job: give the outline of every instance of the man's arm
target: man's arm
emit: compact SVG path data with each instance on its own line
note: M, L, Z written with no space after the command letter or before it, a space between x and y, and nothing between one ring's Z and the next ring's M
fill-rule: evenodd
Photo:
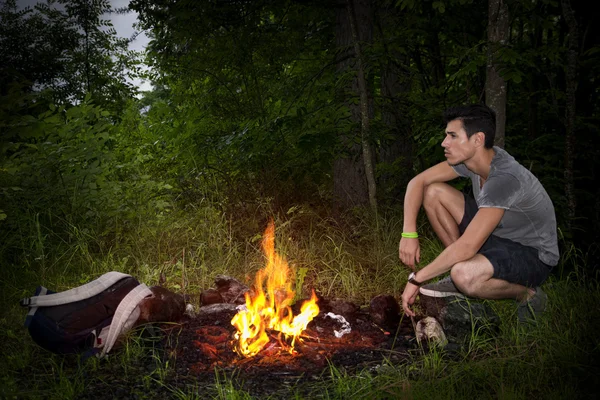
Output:
M456 241L450 245L434 260L428 265L416 273L415 279L419 282L425 282L450 270L452 266L462 261L468 260L475 256L478 251L500 222L505 212L504 208L481 208L475 215L467 227L463 235Z
M446 182L456 178L459 176L449 164L444 161L427 169L414 177L407 186L404 201L404 221L403 232L416 232L416 222L418 213L423 201L423 195L425 187L433 183L442 182Z
M404 201L403 232L417 232L417 225L416 227L418 213L423 202L423 196L425 188L432 183L451 181L459 176L447 162L441 162L417 175L411 180L407 186ZM399 245L399 255L402 262L414 270L415 262L420 262L420 251L418 239L407 239L401 238Z
M456 264L474 257L483 244L499 223L504 214L505 210L501 208L480 208L466 229L463 235L456 241L450 245L433 261L428 265L416 273L415 278L418 282L425 282L449 270ZM410 308L414 301L418 293L418 286L407 282L402 298L402 304L404 311L407 315L414 316L414 312Z

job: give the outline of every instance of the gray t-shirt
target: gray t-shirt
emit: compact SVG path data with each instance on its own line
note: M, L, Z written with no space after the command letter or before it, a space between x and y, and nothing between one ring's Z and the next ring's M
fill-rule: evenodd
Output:
M489 175L482 188L480 188L480 176L472 172L463 163L452 167L460 176L470 178L473 186L473 194L479 208L489 207L506 209L503 218L493 232L494 235L537 249L539 259L548 265L555 266L559 259L556 219L554 207L547 193L537 178L528 170L516 161L509 153L498 147L494 147L495 155L492 160Z

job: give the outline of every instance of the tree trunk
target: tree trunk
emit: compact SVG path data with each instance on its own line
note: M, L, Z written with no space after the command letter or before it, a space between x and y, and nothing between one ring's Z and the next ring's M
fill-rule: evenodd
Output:
M507 82L499 75L499 62L497 53L499 49L507 43L509 31L509 14L506 0L488 0L488 42L487 67L485 91L486 95L486 104L496 112L496 129L495 146L504 147L505 139L506 111L507 91Z
M371 118L370 107L369 94L365 72L365 67L357 25L358 18L355 12L354 0L347 0L349 22L351 27L353 43L357 64L357 80L359 93L360 105L361 135L362 152L368 191L369 201L372 211L377 212L376 189L373 154L370 142L370 122ZM367 25L370 21L370 17L366 20L362 17L361 26Z
M340 141L345 151L334 161L333 170L333 183L334 205L338 208L346 208L369 204L370 200L368 184L365 171L366 162L362 144L362 140L357 140L357 131L341 135ZM336 17L336 44L339 49L355 56L351 22L349 16L347 0L339 0ZM372 37L371 19L368 17L370 12L368 0L358 0L354 7L357 20L368 22L355 25L359 36L364 42L370 42ZM363 123L361 104L357 105L347 99L348 106L351 111L351 119L364 130ZM356 57L342 57L343 61L337 65L338 73L343 74L349 69L356 68ZM360 94L359 81L356 75L352 82L352 88L347 92L356 95ZM368 106L368 117L370 117L372 107ZM368 104L372 101L367 98ZM367 124L371 119L367 118ZM369 161L372 168L372 160Z
M531 74L527 83L528 91L527 109L528 111L527 121L528 125L528 138L531 140L535 140L538 136L538 117L539 113L538 104L540 100L539 90L541 86L538 74ZM533 32L529 35L530 45L534 48L539 48L544 45L543 32L542 27L535 25ZM522 40L520 40L520 47L522 47ZM521 23L521 31L522 29L522 21ZM539 62L542 61L540 57Z
M395 30L397 21L392 18L393 13L389 6L378 7L376 22L380 39L383 45L385 57L381 70L381 116L386 135L392 139L388 140L382 138L378 153L378 159L384 166L382 173L378 176L378 196L380 204L383 198L395 203L403 198L407 184L414 175L413 166L413 142L411 125L407 116L409 105L406 99L411 87L411 77L407 67L410 61L408 56L397 50L388 48L387 43L386 33Z
M565 169L564 173L565 181L565 193L567 205L567 231L572 232L572 221L574 220L576 212L576 200L574 192L574 168L575 146L576 118L576 95L578 80L578 46L579 38L577 21L569 0L561 0L562 11L568 28L568 43L567 62L565 74L566 86L565 123L566 132L565 155Z

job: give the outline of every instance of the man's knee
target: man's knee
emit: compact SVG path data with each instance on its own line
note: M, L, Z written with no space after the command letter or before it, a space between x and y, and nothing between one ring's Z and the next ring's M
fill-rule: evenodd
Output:
M448 185L444 183L433 183L425 187L424 192L423 203L423 207L427 210L431 211L435 209L441 202L447 190Z
M451 270L451 276L454 283L464 294L474 297L481 297L480 289L488 279L492 278L494 272L492 264L483 256L479 254L469 260L458 263L453 266Z
M451 276L452 280L457 287L462 292L467 295L472 295L476 289L475 284L476 281L471 269L468 264L468 262L461 262L454 265L451 270Z

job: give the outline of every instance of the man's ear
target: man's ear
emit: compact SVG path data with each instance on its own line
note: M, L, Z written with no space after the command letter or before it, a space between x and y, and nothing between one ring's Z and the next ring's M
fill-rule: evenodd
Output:
M478 146L483 146L485 143L485 134L482 132L478 132L474 135L476 136L475 140L475 144Z

